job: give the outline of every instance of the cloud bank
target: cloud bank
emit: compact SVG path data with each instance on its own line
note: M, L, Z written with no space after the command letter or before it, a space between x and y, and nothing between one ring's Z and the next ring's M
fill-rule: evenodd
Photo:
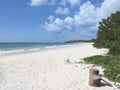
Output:
M64 32L73 32L78 34L82 36L82 35L93 36L95 37L96 33L98 29L98 22L102 20L102 19L107 17L111 15L111 13L115 13L116 11L120 10L120 1L118 0L105 0L100 4L102 5L97 6L92 3L89 1L87 1L81 4L80 2L83 0L31 0L31 1L30 5L33 6L53 5L55 5L57 6L54 14L47 17L49 18L42 24L40 26L46 30L51 32L55 32L59 33ZM62 18L59 16L58 18L57 15L64 15L67 17ZM80 8L76 11L74 9L76 6ZM72 10L73 10L73 11L69 11Z
M45 21L44 26L43 24L43 28L49 31L58 32L66 30L69 31L76 31L74 30L79 29L81 33L82 32L86 32L84 33L93 32L97 32L98 22L102 19L107 17L112 14L110 13L114 13L118 10L120 10L120 1L118 0L104 0L104 1L99 8L94 5L89 1L88 1L84 3L79 7L79 11L76 12L73 16L74 17L69 17L69 16L63 19L57 18L53 17L55 16L50 16L48 17L49 21ZM71 1L73 4L73 2L76 3L77 1L78 0L72 1L74 0L62 0L62 4L66 4L67 1ZM62 11L61 9L60 11Z

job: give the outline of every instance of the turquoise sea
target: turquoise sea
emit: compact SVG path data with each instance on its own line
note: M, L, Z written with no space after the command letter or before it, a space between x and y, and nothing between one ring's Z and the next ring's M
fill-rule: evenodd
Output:
M29 42L31 43L0 43L0 55L4 55L15 54L24 53L33 52L45 50L59 48L71 46L73 46L81 43L33 43Z

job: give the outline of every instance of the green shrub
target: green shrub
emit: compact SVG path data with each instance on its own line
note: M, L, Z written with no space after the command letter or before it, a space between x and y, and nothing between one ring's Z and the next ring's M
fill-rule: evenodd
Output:
M119 20L120 16L120 11L115 11L117 12L110 15L112 16L106 17L108 18L102 20L102 21L99 22L98 30L96 40L94 40L94 46L98 48L108 48L109 50L109 54L115 55L117 55L115 54L120 55L120 18Z
M111 56L113 55L106 56L102 56L98 55L98 56L89 57L84 59L85 64L86 63L93 64L98 66L102 66L104 69L104 76L110 80L114 81L116 76L120 73L120 56ZM120 82L120 79L117 81Z
M119 43L115 43L112 45L111 46L109 50L109 54L116 55L120 55L120 44Z

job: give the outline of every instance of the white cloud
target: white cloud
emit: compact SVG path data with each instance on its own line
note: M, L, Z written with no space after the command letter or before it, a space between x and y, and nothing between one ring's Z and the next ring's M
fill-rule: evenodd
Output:
M71 5L72 6L79 5L80 4L80 0L68 0Z
M69 8L64 8L58 7L55 12L57 14L69 14L70 12Z
M48 18L50 22L53 22L55 18L53 16L49 16Z
M63 21L61 19L57 18L53 21L51 20L50 19L50 23L45 22L45 25L44 26L47 30L52 31L53 31L54 28L54 31L58 32L59 30L60 32L63 27ZM52 15L52 17L53 17L53 16Z
M74 31L75 30L74 19L73 19L70 17L66 17L63 22L64 22L64 25L65 29L64 27L65 30Z
M102 19L108 16L112 13L113 13L118 10L120 10L120 4L119 0L104 0L104 1L101 5L100 7L96 7L89 1L88 1L82 5L80 7L79 11L74 14L73 17L66 17L65 19L55 18L51 20L49 21L51 22L45 22L44 27L46 29L50 31L62 31L66 30L68 31L72 31L76 29L83 30L81 31L87 30L84 32L88 33L86 32L93 32L97 31L98 22Z
M54 5L55 4L55 0L31 0L30 5L32 6L36 6L49 5Z
M66 6L67 3L71 5L72 7L76 5L79 5L80 4L80 0L61 0L61 4L65 6Z
M30 5L32 6L36 6L49 5L54 5L56 3L57 5L58 1L60 2L58 3L62 3L60 4L66 6L66 4L70 4L71 6L72 7L80 4L80 0L35 0L31 0Z
M85 3L81 6L80 7L79 13L78 11L74 16L75 23L76 25L80 25L82 27L91 26L95 25L98 21L98 18L100 17L96 16L97 10L94 5L90 4L92 3L88 1L88 2ZM88 7L89 7L89 8L88 9Z
M64 21L59 18L56 18L56 20L53 16L49 16L49 18L50 22L48 23L49 22L45 22L45 25L44 23L43 28L46 28L48 31L59 32L62 30L66 30L73 31L73 28L76 28L74 26L74 22L72 18L69 17L65 18L65 20Z
M101 7L98 12L99 12L99 17L100 15L103 19L104 18L108 16L112 13L114 13L118 10L120 10L120 0L106 0L102 3Z

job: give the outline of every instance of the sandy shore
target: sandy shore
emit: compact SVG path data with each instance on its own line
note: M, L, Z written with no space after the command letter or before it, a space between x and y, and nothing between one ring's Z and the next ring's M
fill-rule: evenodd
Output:
M99 49L93 48L92 44L86 44L82 45L62 48L57 49L49 50L38 52L24 54L5 56L1 56L0 59L0 90L114 90L113 87L106 86L96 87L90 87L88 84L89 70L91 67L90 65L78 64L70 64L66 62L66 60L70 59L70 62L74 62L83 61L81 60L85 57L96 55L99 55L104 54L108 51L105 49ZM101 75L102 74L102 70L101 67L97 67L100 71Z

